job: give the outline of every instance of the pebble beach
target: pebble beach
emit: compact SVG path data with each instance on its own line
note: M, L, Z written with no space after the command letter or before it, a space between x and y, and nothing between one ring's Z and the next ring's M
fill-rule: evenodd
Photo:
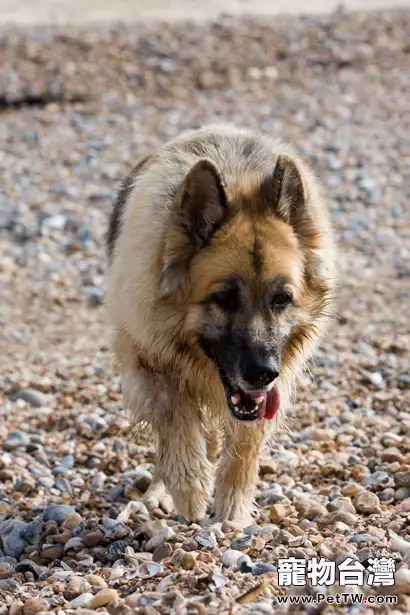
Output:
M308 16L222 16L216 20L0 28L0 615L70 614L151 615L222 615L410 613L410 9ZM105 236L112 200L126 172L157 146L186 129L220 121L270 130L292 143L317 171L327 196L339 246L339 286L335 321L318 355L301 378L288 428L262 455L254 524L242 530L231 523L189 525L174 512L148 511L141 500L152 479L156 453L148 430L131 434L121 395L118 369L112 354L104 300L106 267ZM362 586L364 598L397 595L396 605L347 603L341 606L280 604L278 596L357 593L357 586L281 586L278 582L277 559L288 558L324 558L340 564L348 558L364 562L375 557L395 558L395 586Z

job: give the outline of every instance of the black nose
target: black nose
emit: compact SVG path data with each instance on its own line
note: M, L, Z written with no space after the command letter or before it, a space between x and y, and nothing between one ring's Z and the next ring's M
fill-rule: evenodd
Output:
M266 387L274 381L278 377L279 373L278 369L269 364L263 362L253 361L247 364L243 372L243 378L253 389L261 389Z

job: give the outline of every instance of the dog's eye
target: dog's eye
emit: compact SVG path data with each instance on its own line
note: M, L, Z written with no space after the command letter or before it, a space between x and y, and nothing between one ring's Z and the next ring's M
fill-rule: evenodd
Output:
M272 299L272 305L273 309L277 310L281 310L285 308L286 306L292 302L292 298L290 294L287 292L278 292L276 293L275 293Z
M214 293L209 297L208 302L214 304L222 309L229 310L234 310L238 308L238 293L237 289L230 288L218 291Z

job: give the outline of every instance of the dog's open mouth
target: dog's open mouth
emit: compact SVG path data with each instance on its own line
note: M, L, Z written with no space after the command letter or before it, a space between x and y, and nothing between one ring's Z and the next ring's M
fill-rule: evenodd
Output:
M229 409L235 418L242 421L254 421L262 419L272 420L278 412L280 405L280 401L279 390L275 384L269 390L245 391L229 384L224 383L227 396Z

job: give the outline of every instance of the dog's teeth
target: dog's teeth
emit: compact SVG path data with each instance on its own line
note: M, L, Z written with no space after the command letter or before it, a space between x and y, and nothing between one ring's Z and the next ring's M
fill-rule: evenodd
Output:
M231 401L233 405L237 405L239 402L241 398L240 399L240 395L234 395L232 396L231 397Z
M264 396L261 396L257 398L256 397L255 402L258 404L262 403L264 400Z

